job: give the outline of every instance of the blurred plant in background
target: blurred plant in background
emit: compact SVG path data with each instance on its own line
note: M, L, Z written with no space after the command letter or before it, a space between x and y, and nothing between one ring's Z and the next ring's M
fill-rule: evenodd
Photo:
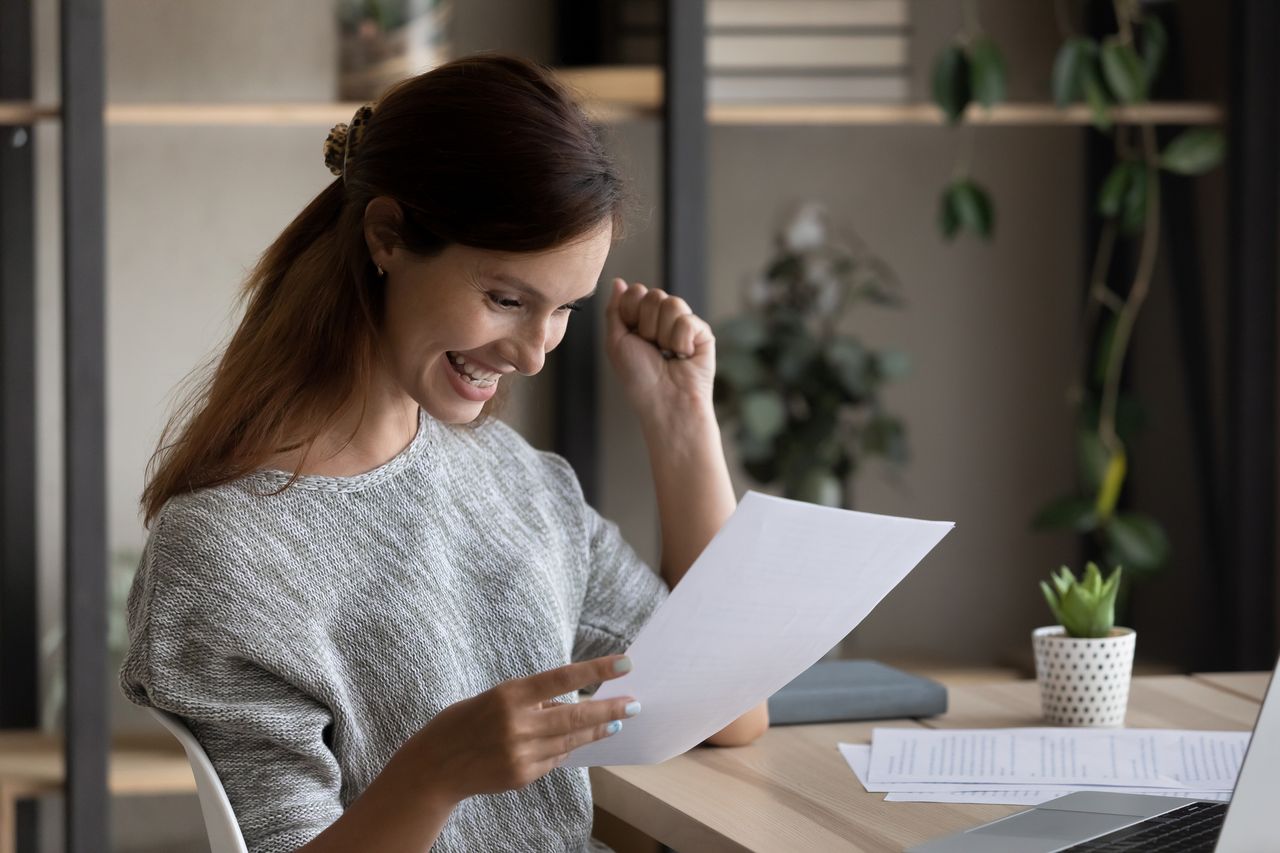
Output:
M831 506L849 505L848 482L865 459L878 455L900 466L909 456L904 423L884 410L879 395L882 384L906 375L910 365L905 354L891 350L875 351L837 327L857 303L900 307L899 284L887 265L868 251L855 234L834 234L824 208L816 204L801 205L776 237L776 251L763 272L748 282L746 311L716 326L718 368L715 383L715 399L724 422L736 424L735 441L746 472L762 485L781 482L785 496Z
M452 55L450 28L454 0L337 0L335 5L338 22L339 69L337 94L340 100L363 101L375 99L389 86L408 77L428 70L447 61Z
M1077 448L1079 492L1053 500L1031 522L1037 529L1070 529L1089 536L1106 563L1128 567L1127 579L1149 575L1166 563L1169 541L1161 524L1148 514L1117 509L1127 475L1127 450L1141 428L1143 416L1137 400L1121 391L1121 381L1135 322L1149 292L1160 244L1160 193L1162 172L1185 176L1200 175L1219 166L1226 143L1219 128L1189 128L1159 148L1154 123L1144 122L1117 123L1114 110L1146 103L1164 64L1169 40L1163 21L1138 0L1113 0L1116 32L1099 39L1073 31L1070 2L1059 0L1053 4L1064 39L1052 67L1053 98L1060 108L1087 103L1095 130L1113 140L1114 162L1096 194L1096 209L1103 222L1091 271L1081 336L1082 374L1069 395L1078 412ZM961 122L973 100L987 108L1004 99L1006 68L999 50L980 29L977 0L964 0L964 27L934 61L934 100L952 125ZM947 240L966 230L989 240L994 230L994 206L988 193L969 176L972 127L964 138L955 176L940 198L939 228ZM1118 240L1137 241L1137 261L1132 274L1112 269ZM1117 272L1128 281L1113 283Z

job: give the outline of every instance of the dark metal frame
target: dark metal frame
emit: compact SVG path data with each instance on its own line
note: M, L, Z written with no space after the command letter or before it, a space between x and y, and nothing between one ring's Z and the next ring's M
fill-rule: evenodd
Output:
M684 299L696 314L706 314L706 291L707 197L708 193L707 154L708 136L705 89L705 3L701 0L666 0L666 41L664 87L663 183L664 191L664 288Z
M38 625L36 484L35 345L36 300L35 296L34 165L32 125L4 127L0 132L0 273L0 631L0 728L31 728L38 725ZM29 0L0 0L0 85L0 100L30 101L32 94L31 6Z
M36 364L35 207L33 126L29 125L0 127L0 686L0 728L31 729L39 725L39 645L36 489ZM27 102L33 97L32 62L32 6L29 0L0 0L0 100ZM32 799L18 804L14 832L21 851L37 846L38 803Z
M663 287L686 300L695 313L706 315L706 289L707 129L705 95L705 13L703 0L665 0L665 51L663 117ZM555 416L553 446L574 467L588 503L596 504L600 491L598 362L599 312L584 312L585 316L576 319L561 346L556 365ZM573 9L561 8L561 55L576 60L584 58L576 39L588 36L595 19L585 32Z
M1232 614L1225 642L1228 666L1245 669L1269 669L1274 666L1277 647L1277 546L1275 538L1277 499L1277 288L1280 278L1275 235L1280 232L1280 59L1275 47L1280 34L1280 8L1271 0L1236 0L1232 9L1230 105L1228 247L1227 502L1227 563L1222 568Z
M100 851L108 838L107 760L109 739L106 670L107 544L106 540L104 264L105 260L103 11L101 0L60 0L60 28L65 468L65 619L66 701L65 736L65 848L72 853ZM0 727L38 727L38 586L36 492L35 196L32 125L5 128L0 146L0 404L0 599L4 605L0 617ZM32 98L32 5L30 0L0 0L0 99L29 103ZM24 850L37 847L34 808L19 812L18 842Z
M109 739L106 672L107 574L105 443L105 356L104 43L102 0L61 0L61 68L65 461L65 623L67 688L66 719L66 836L68 853L88 853L101 850L109 837L107 766Z

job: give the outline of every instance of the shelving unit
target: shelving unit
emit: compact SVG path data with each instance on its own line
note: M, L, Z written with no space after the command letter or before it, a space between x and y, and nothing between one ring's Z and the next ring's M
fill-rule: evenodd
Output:
M352 102L265 103L107 103L105 118L107 126L247 125L252 126L320 125L348 121L359 104ZM877 103L855 104L817 103L735 104L719 103L705 105L706 122L711 125L905 125L944 126L946 121L938 108L930 103L888 104ZM619 66L587 69L562 69L558 75L578 93L589 114L604 123L661 117L664 101L664 75L661 68L646 66ZM991 108L970 107L964 121L985 126L1084 126L1092 123L1092 111L1083 104L1060 107L1050 103L1002 103ZM1215 125L1224 122L1224 111L1219 104L1199 102L1159 102L1112 109L1110 116L1118 124ZM22 124L59 119L57 105L38 105L0 101L0 124Z

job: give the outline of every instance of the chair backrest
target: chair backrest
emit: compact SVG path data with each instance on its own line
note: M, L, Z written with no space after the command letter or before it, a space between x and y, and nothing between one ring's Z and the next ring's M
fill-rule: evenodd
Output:
M148 709L181 744L186 752L197 785L198 795L209 841L211 853L247 853L247 849L233 811L221 782L211 762L198 742L179 717L155 708Z

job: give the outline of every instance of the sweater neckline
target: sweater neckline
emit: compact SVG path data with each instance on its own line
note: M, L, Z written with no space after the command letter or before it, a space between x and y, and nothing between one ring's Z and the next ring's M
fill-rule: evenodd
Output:
M430 419L424 409L419 408L419 420L417 432L408 446L385 463L371 470L352 476L301 475L294 479L293 473L276 469L260 469L247 476L247 480L273 487L283 487L293 479L291 488L315 491L338 492L354 492L363 490L394 477L401 471L423 456L430 441Z

